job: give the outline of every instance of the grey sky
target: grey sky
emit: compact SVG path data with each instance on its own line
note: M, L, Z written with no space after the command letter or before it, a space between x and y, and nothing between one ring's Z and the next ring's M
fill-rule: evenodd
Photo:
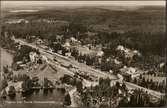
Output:
M46 5L53 6L98 6L102 5L106 6L110 5L123 6L145 6L143 5L150 6L165 6L165 1L1 1L1 4L2 8L6 7L10 7L25 6L48 6Z

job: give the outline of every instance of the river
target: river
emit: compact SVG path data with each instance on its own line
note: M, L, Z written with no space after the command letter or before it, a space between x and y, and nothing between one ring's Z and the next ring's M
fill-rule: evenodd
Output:
M5 49L1 48L1 65L2 67L7 65L11 66L11 65L13 61L13 55L10 53Z

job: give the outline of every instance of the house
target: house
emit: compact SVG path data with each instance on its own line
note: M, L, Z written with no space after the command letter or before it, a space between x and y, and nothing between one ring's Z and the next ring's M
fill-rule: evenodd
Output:
M30 60L32 63L37 62L38 54L35 52L30 52L29 55Z
M118 45L116 49L116 51L120 51L118 52L123 53L125 58L127 58L131 59L135 56L139 56L140 58L141 54L140 52L136 50L132 50L124 47L125 46L119 45Z
M135 50L134 49L133 53L138 56L141 56L141 53L139 51Z
M16 62L16 67L14 68L18 69L22 69L26 67L27 65L22 62L24 61L20 61Z
M41 39L37 39L36 42L37 46L38 45L44 44L43 40Z
M64 45L62 46L65 47L66 49L70 49L70 45L71 46L69 41L66 41Z
M25 64L20 64L19 67L23 69L28 65Z
M111 88L112 87L118 82L120 81L116 79L117 80L112 80L110 83Z
M124 51L124 47L122 45L118 45L116 49L117 50Z
M109 70L109 73L113 74L113 71L111 70Z
M124 66L124 67L120 69L120 71L122 74L126 74L131 76L131 78L134 78L140 76L140 73L138 69L137 68L129 67Z
M162 68L165 66L165 63L163 62L159 64L159 67Z
M71 57L69 56L71 56L71 52L67 52L66 54L65 52L65 56Z
M59 42L61 42L63 37L63 35L56 35L56 40Z
M122 63L116 59L114 59L114 63L118 65L120 65Z
M92 50L91 50L86 46L78 46L77 49L81 55L88 55L93 56L91 55L96 55L96 53Z
M58 50L58 52L57 53L61 55L62 55L62 50Z
M81 45L81 42L76 39L77 38L71 37L70 40L70 44L73 46L77 46Z
M24 63L21 61L17 61L16 64L19 65Z
M46 50L50 49L47 47L49 46L44 45L40 45L40 47Z
M11 40L15 40L15 36L13 35L12 34Z
M98 51L96 56L98 57L102 57L104 54L104 52L100 50L101 51Z
M117 74L118 79L119 77L119 82L122 82L124 78L121 74Z
M73 37L72 37L69 39L73 42L77 42L78 40Z

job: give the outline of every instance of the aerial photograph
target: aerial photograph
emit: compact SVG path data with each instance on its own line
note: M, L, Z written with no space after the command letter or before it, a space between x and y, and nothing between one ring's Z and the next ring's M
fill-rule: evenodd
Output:
M166 56L166 39L165 35L166 29L166 8L165 0L159 1L154 0L152 1L126 1L121 1L37 1L1 1L0 18L1 39L0 40L0 108L86 108L107 108L130 107L164 107L166 104Z

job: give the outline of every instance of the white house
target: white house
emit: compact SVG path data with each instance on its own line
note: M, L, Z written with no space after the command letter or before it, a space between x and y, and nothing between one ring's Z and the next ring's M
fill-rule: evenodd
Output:
M73 42L79 41L73 37L72 37L69 39Z
M36 42L36 44L40 45L45 43L43 41L42 39L37 39Z
M70 40L70 44L74 46L82 45L81 44L81 42L76 39L77 38L71 37Z
M31 52L30 51L29 56L31 62L36 62L36 61L38 57L37 53L35 52Z
M114 59L114 63L118 65L122 63L116 59Z
M136 55L141 56L141 53L139 51L135 50L132 52Z
M109 73L113 74L113 71L111 70L109 70Z
M11 82L13 83L9 83L9 84L5 89L8 95L9 88L11 85L14 86L14 87L17 92L21 92L22 90L22 83L24 82L20 81L16 83Z
M67 52L66 54L65 52L65 56L71 57L69 56L71 56L71 52Z
M122 82L124 78L121 74L117 74L117 78L118 77L120 82Z
M162 63L160 63L159 67L162 68L166 65L165 64L163 61Z
M71 47L70 42L66 41L64 45L62 46L66 48L66 49L70 49L70 45Z
M117 50L119 50L124 51L124 47L122 45L118 45L116 49Z
M124 47L125 46L119 45L118 45L116 49L118 51L120 51L124 53L125 54L125 58L133 58L135 55L140 56L141 56L141 53L140 52L136 50L132 50Z
M140 76L140 73L138 69L137 68L129 67L124 66L124 67L119 70L123 73L125 73L132 76L130 77L133 78Z
M102 51L98 51L96 56L98 57L102 57L104 54L104 52Z

